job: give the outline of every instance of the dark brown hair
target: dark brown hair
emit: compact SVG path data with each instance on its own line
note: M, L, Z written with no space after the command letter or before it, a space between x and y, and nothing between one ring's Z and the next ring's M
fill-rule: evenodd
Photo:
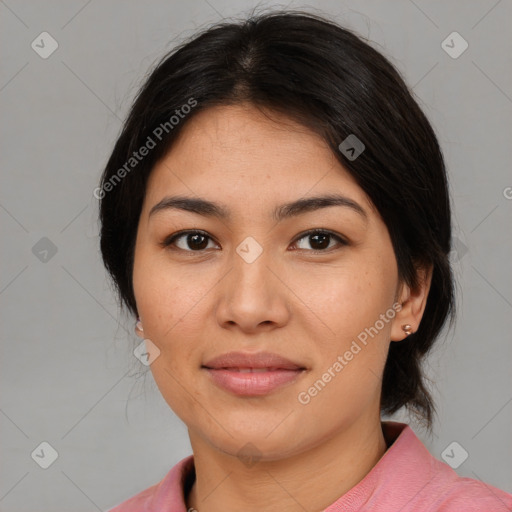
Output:
M327 142L338 159L370 198L388 228L396 257L400 279L413 288L418 284L418 268L433 267L432 280L424 315L417 331L404 342L391 343L382 381L381 412L390 414L405 406L420 415L430 428L435 408L425 382L420 363L431 347L454 308L453 280L449 260L451 245L451 218L447 178L442 154L433 129L395 68L383 55L352 32L316 15L293 11L279 11L254 16L237 23L220 23L195 36L169 53L157 64L139 91L104 171L97 196L100 200L101 250L104 263L114 282L120 300L133 315L137 314L132 282L134 244L147 181L155 162L168 152L180 131L196 113L212 106L248 102L263 109L282 113L317 133ZM366 147L355 160L338 148L348 135L355 135ZM153 143L145 157L139 159L138 150Z

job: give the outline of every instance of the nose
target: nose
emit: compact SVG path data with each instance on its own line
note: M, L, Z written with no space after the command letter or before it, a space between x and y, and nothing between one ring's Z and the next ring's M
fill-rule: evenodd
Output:
M224 328L237 328L246 333L254 333L272 330L286 324L289 320L290 315L289 306L289 297L290 291L279 276L279 267L263 252L255 261L249 262L235 252L232 259L232 269L222 281L218 291L217 322Z

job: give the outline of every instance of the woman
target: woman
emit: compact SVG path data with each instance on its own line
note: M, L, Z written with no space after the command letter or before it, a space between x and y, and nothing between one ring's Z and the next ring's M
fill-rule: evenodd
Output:
M512 495L476 480L458 477L450 466L432 457L408 425L380 419L406 406L431 426L435 407L423 380L421 362L454 310L453 280L448 258L451 240L450 204L443 158L432 128L392 64L354 34L318 16L287 11L254 17L240 24L220 24L193 38L164 58L152 72L137 97L107 165L99 188L102 256L124 304L137 320L135 330L143 341L138 355L150 368L163 397L188 428L193 454L175 465L161 481L111 510L115 511L214 511L511 510Z

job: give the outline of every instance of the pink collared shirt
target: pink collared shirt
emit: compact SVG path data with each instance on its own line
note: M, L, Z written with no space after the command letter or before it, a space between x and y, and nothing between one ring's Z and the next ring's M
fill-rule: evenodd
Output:
M460 477L449 465L434 458L407 424L387 421L381 422L388 449L368 474L356 485L324 510L324 512L351 512L362 511L385 512L512 512L512 495L504 491L475 479ZM176 464L159 483L143 491L107 512L187 512L185 501L185 484L191 485L194 478L194 465L192 454Z

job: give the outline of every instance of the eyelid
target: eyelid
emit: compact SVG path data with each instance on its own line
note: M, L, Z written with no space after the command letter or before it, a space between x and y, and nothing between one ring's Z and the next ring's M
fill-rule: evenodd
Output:
M310 235L319 234L326 234L330 236L338 241L339 245L344 246L349 245L349 241L341 235L328 229L320 228L314 228L301 233L297 236L293 242L293 244L297 243L300 240ZM317 249L306 250L304 249L296 249L299 250L304 250L311 253L328 253L337 247L333 247L333 248L321 250Z
M167 248L173 244L177 239L188 234L200 234L213 241L218 245L220 245L209 233L203 230L199 229L187 229L185 230L178 231L167 237L158 245L160 245L165 248ZM191 253L195 252L200 253L204 251L183 251L186 252L191 252Z
M200 234L211 240L218 245L221 245L207 232L200 229L188 229L176 232L164 239L159 245L165 248L171 247L177 239L188 234ZM341 235L328 229L322 228L314 228L305 231L296 236L292 243L295 244L300 240L310 235L318 234L319 233L328 235L337 240L340 246L349 245L349 241ZM305 251L311 253L328 253L337 247L322 250L316 249L294 249ZM199 254L205 251L204 249L199 251L185 250L179 248L175 248L184 252L195 253Z

